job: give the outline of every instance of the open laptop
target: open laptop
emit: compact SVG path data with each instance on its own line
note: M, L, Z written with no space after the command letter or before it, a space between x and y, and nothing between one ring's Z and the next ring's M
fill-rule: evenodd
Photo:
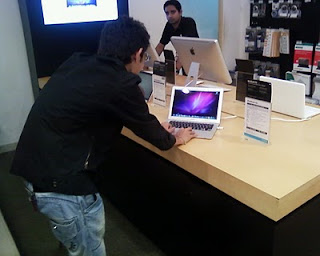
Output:
M271 99L272 103L272 110L276 112L303 119L309 118L316 115L320 114L320 108L317 108L305 105L305 84L297 82L289 81L275 78L260 76L260 80L271 83L272 87L272 95Z
M184 128L191 127L196 133L198 138L211 139L220 123L223 98L223 90L219 88L190 87L182 87L174 86L172 89L171 99L169 109L168 121L173 126L177 128Z
M141 83L139 85L143 93L144 97L147 103L150 99L153 91L152 78L152 73L142 72L140 72L139 75L141 79Z

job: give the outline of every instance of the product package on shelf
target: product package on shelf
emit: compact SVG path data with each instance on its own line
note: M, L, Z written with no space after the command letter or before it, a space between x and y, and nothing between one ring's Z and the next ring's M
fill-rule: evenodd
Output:
M313 99L320 101L320 77L318 74L316 77L315 76L313 80L314 90L312 96Z
M280 35L280 53L283 54L290 54L290 30L288 29L279 29L281 34Z
M259 1L258 3L253 0L250 1L252 5L252 14L251 14L253 18L262 18L266 16L266 3L263 3L263 1Z
M257 50L257 41L256 43L257 37L257 32L256 28L248 27L246 28L245 43L245 52L256 52Z
M298 82L305 84L305 95L310 95L311 93L311 75L299 73L300 72L295 71L289 72L290 71L286 72L286 77L285 75L286 80Z
M320 74L320 43L318 43L315 48L314 58L313 63L312 73L316 74Z
M266 29L266 34L264 44L263 52L263 56L268 57L279 57L280 55L280 38L281 32L277 29Z
M263 51L265 37L266 31L266 29L259 27L256 28L257 33L255 34L257 34L256 43L256 48L257 52L258 52L262 53Z
M302 43L301 41L297 41L295 45L294 55L293 70L299 71L310 72L311 72L312 64L313 44L309 43Z
M290 0L269 0L269 3L273 5L272 6L271 16L272 18L289 19L287 18L293 19L297 19L301 18L301 0L294 0L296 1Z

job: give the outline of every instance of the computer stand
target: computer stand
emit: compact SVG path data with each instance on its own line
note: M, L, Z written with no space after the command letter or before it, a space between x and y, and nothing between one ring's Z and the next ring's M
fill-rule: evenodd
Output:
M187 78L186 77L185 85L183 86L188 86L192 87L196 86L197 81L199 73L200 63L194 62L193 61L190 65L190 66Z

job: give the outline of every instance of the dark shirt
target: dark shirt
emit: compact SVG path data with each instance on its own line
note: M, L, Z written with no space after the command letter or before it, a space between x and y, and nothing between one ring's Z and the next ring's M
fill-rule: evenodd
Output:
M166 45L168 44L172 36L176 36L195 37L199 38L195 21L192 18L188 17L181 17L181 20L177 29L175 30L172 25L168 22L167 22L165 27L161 38L160 41L161 44Z
M158 121L156 117L150 114L142 93L138 85L141 81L139 76L127 71L122 62L113 58L98 56L92 56L84 54L75 54L63 64L59 68L52 76L36 100L28 116L16 150L11 172L22 177L33 184L41 192L53 192L76 195L83 195L98 192L91 178L92 174L96 169L106 158L113 145L119 137L123 126L128 127L138 136L148 141L162 150L167 150L175 144L175 137L166 131Z

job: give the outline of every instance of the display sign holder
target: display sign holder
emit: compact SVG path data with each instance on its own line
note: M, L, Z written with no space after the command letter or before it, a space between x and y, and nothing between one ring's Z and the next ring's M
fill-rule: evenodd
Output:
M165 62L155 61L153 67L152 83L153 87L153 103L156 104L163 106L166 106L166 64Z
M267 82L264 82L256 80L248 80L247 92L247 96L245 99L245 116L244 135L248 138L252 139L268 144L270 143L270 133L271 111L271 84Z

